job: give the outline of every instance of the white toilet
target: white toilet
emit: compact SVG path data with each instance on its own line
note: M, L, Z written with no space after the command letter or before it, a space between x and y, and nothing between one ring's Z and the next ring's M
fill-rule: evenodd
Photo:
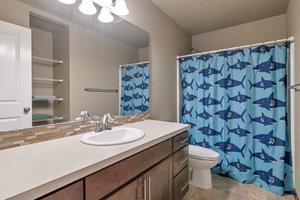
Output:
M212 188L211 168L217 165L219 161L219 154L216 152L210 149L204 148L199 146L189 145L189 156L190 178L190 183L195 186L201 188L205 189L209 189Z

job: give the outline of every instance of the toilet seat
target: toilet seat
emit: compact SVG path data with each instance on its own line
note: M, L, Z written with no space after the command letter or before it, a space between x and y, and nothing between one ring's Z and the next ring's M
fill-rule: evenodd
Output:
M213 150L198 146L193 145L189 145L189 157L200 160L214 161L219 159L219 154Z

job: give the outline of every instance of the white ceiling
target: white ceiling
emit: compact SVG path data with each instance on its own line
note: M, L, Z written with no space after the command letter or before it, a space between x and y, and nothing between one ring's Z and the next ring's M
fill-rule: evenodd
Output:
M223 28L241 24L274 16L286 13L289 0L150 0L155 4L186 31L192 35L194 35L216 30Z

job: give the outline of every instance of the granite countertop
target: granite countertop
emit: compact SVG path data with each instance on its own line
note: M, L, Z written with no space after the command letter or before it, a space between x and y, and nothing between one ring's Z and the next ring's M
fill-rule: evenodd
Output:
M97 146L87 145L80 142L81 135L72 136L33 144L4 150L0 150L0 199L34 199L75 181L106 167L123 159L161 142L174 136L186 130L190 127L184 124L151 120L145 120L145 121L124 125L121 127L132 127L142 129L145 133L145 137L137 141L126 144L110 146Z

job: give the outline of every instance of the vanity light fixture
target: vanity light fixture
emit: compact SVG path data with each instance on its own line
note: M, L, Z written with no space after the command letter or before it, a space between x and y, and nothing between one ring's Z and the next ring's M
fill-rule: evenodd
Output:
M66 4L70 4L68 5L73 4L77 1L75 0L57 0L60 2Z
M82 0L81 4L79 6L79 10L84 14L89 15L93 15L97 13L97 9L94 5L94 3L102 7L102 8L98 17L98 20L104 23L108 23L112 22L114 18L112 14L113 13L120 16L128 15L129 11L125 2L125 0L115 0L114 2L111 0ZM60 2L66 4L73 4L77 1L75 0L57 0Z
M98 18L99 21L104 23L108 23L112 22L114 18L111 13L109 9L105 7L104 6L101 10L99 15Z
M92 0L82 0L82 2L79 6L80 13L81 11L84 14L88 15L92 15L96 14L97 10L95 6L94 5Z

